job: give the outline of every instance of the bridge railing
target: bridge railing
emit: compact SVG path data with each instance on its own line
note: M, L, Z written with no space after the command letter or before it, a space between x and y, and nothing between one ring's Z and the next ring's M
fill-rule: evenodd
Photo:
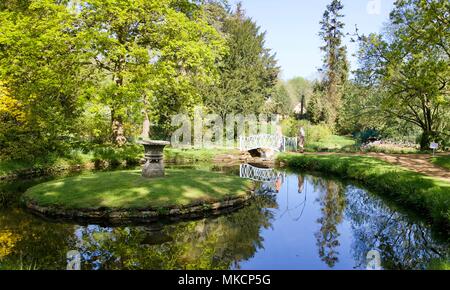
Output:
M249 164L240 164L240 177L242 178L249 179L255 181L261 182L260 186L256 192L264 194L265 193L273 193L278 192L286 177L282 172L278 172L271 168L261 168L253 166Z
M293 138L284 136L280 137L276 135L266 134L260 134L258 135L249 136L247 137L241 136L239 142L239 147L241 151L246 151L255 149L264 148L272 149L275 151L283 152L291 150L297 150L297 138Z
M268 182L274 182L280 177L280 173L276 172L274 169L270 168L261 168L257 167L247 164L241 164L240 167L240 177L243 178L250 179L255 181Z

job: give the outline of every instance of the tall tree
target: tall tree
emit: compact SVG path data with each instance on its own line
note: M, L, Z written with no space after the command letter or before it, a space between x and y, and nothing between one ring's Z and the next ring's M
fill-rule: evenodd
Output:
M391 22L383 35L372 35L360 37L362 42L360 56L361 66L358 73L365 77L367 83L379 90L380 100L379 113L405 121L418 127L422 130L420 144L422 149L427 149L431 141L448 142L450 127L449 116L450 102L450 56L448 52L450 45L450 33L444 15L450 13L450 2L442 0L425 1L421 0L405 0L396 2L396 6L391 14Z
M225 118L228 113L253 113L257 114L262 111L265 101L268 100L273 93L277 82L279 71L275 57L265 46L265 33L261 33L259 28L251 19L247 17L239 4L236 11L226 19L223 28L227 38L228 53L220 65L220 77L217 83L213 87L208 87L205 91L205 104L213 111Z
M87 59L82 49L83 42L77 31L76 16L68 11L65 6L50 0L34 1L11 1L4 2L0 14L0 80L4 81L9 91L9 95L15 102L8 102L23 111L26 118L26 127L24 118L15 120L17 126L3 127L0 148L13 158L25 158L42 155L49 151L64 152L67 147L67 139L74 135L74 121L80 113L79 109L84 89L87 84L87 72L82 69L82 65ZM1 103L6 104L4 95ZM14 115L10 111L9 120Z
M340 235L338 227L342 222L344 218L344 211L346 204L345 196L342 185L333 181L326 181L325 184L320 184L323 188L321 196L317 200L321 207L321 215L317 222L320 226L319 231L315 233L316 243L321 260L326 263L328 267L333 268L339 261L339 254L338 250L340 245Z
M139 115L143 109L145 119L151 118L155 123L167 125L170 115L187 107L191 107L200 101L200 95L195 89L197 83L208 82L214 73L214 63L222 52L222 41L216 30L209 26L203 18L201 8L187 0L151 0L147 1L117 0L102 1L98 0L88 0L81 3L82 29L90 40L90 48L94 64L102 78L98 96L99 100L111 109L112 141L119 146L125 143L124 121L131 115Z
M340 0L332 0L331 4L327 5L326 11L324 12L322 21L320 22L321 28L319 35L325 44L320 48L324 53L324 65L320 70L323 75L324 90L323 92L324 96L323 109L327 111L323 114L327 115L326 122L331 125L335 124L341 104L341 100L344 86L348 78L348 70L347 53L346 48L343 44L344 32L343 32L345 24L342 20L344 16L342 13L343 5Z

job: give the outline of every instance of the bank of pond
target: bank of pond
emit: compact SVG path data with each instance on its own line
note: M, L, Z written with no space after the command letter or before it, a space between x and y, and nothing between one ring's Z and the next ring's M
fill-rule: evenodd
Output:
M450 184L447 180L426 176L374 158L363 156L327 155L320 155L282 154L278 156L278 162L287 167L300 170L326 173L338 177L355 181L382 196L389 199L400 207L404 208L427 220L436 227L444 229L448 233L450 226Z
M212 178L220 176L222 180L210 181L217 194L233 191L239 192L251 183L254 195L248 203L219 214L211 215L206 214L186 219L177 220L162 218L151 223L126 221L122 224L112 224L107 222L59 219L37 216L25 208L21 202L25 192L49 187L68 186L78 178L87 178L98 173L86 172L70 174L65 176L3 182L0 186L3 198L0 213L0 269L65 269L67 265L67 252L74 251L80 254L82 269L365 269L367 265L367 254L374 250L380 252L383 269L423 269L448 267L449 247L448 233L444 227L435 225L428 219L402 208L394 201L368 191L362 184L306 172L265 168L271 177L264 182L245 179L238 182L242 176L239 166L226 167L208 164L201 166L170 166L167 171L180 173L178 186L186 189L204 186L204 191L209 193L205 179L196 185L192 176L202 176ZM174 193L176 189L161 185L166 192ZM131 184L129 196L143 194L138 190L133 193ZM137 170L130 170L128 174L136 174ZM108 175L115 172L101 172ZM205 207L205 213L212 210ZM181 172L186 172L183 179Z

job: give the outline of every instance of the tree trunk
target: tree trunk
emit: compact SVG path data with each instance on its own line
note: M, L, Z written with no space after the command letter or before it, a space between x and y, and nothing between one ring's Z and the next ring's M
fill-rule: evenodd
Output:
M144 109L144 120L142 126L142 132L141 137L144 139L148 139L150 135L150 122L149 117L146 111Z
M305 106L305 95L302 95L301 98L301 109L300 118L303 119L305 114L305 110L304 112Z
M142 126L142 130L141 137L144 139L148 139L150 136L150 128L151 124L147 110L148 104L147 97L148 96L144 95L143 100L144 104L144 108L142 112L144 116L144 120Z
M115 114L114 110L113 109L111 113L112 131L112 142L116 145L120 147L126 144L127 140L125 137L124 132L122 116L119 116Z
M423 151L429 150L431 142L436 141L433 139L437 136L435 136L435 132L428 130L424 130L421 137L420 142L420 149Z

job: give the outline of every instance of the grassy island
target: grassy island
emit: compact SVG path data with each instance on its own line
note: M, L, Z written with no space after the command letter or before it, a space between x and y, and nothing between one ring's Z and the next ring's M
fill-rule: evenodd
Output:
M251 182L235 176L226 175L221 173L189 169L167 169L165 177L152 179L142 178L140 170L93 173L52 181L38 185L30 189L25 193L23 198L28 207L41 213L55 216L96 217L100 216L105 217L116 212L138 212L147 211L147 215L169 215L184 214L182 209L191 208L190 212L201 209L213 209L230 206L236 201L243 201L248 197L251 190Z

